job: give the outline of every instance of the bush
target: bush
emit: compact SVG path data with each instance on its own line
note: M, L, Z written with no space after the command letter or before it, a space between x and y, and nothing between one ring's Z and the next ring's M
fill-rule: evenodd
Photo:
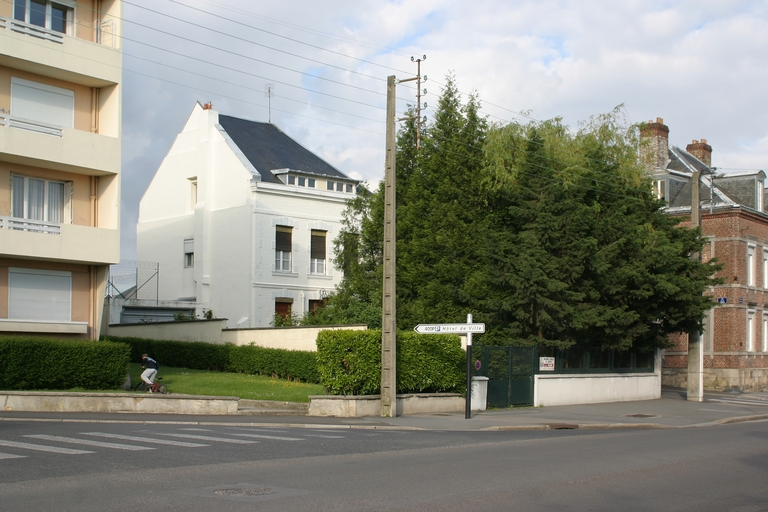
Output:
M126 344L101 341L77 340L67 340L29 336L0 336L0 388L8 390L33 390L52 389L63 390L75 388L92 389L117 389L123 384L128 370L130 347Z
M335 330L321 331L317 340L320 383L331 393L337 395L367 395L380 393L381 369L381 330L355 331ZM464 370L465 354L460 345L459 337L455 335L425 335L409 332L399 332L397 336L396 346L397 393L426 392L464 392L466 388Z
M265 348L252 345L238 346L231 344L216 344L201 342L191 342L125 337L110 337L110 339L121 341L130 345L132 362L140 362L142 353L147 353L162 366L239 373L268 376L313 383L320 383L315 352Z

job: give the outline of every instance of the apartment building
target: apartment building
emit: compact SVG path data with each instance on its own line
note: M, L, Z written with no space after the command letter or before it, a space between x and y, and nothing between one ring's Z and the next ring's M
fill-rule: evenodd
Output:
M690 225L694 171L700 174L699 191L702 233L708 240L702 251L702 259L717 258L724 268L717 274L724 282L708 291L717 305L705 315L702 336L704 388L712 390L768 391L768 214L765 207L765 173L761 170L722 173L712 166L712 146L705 140L694 140L683 149L669 144L669 129L660 118L643 126L642 134L646 143L643 148L643 158L653 176L656 194L667 201L669 214L681 217L682 225ZM663 352L662 384L686 388L688 365L688 334L680 334L672 338L674 347Z
M120 46L122 4L120 0L18 0L0 3L0 332L33 334L98 339L109 265L119 262L119 209L120 203L122 56Z

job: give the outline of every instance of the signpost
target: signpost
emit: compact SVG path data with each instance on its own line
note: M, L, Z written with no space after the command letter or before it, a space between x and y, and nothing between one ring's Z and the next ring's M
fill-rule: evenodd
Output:
M472 389L471 372L472 365L471 361L472 355L472 333L481 334L485 332L485 323L472 323L472 314L467 314L467 324L419 324L414 329L417 333L426 334L465 334L467 338L466 396L465 419L471 418L471 393Z

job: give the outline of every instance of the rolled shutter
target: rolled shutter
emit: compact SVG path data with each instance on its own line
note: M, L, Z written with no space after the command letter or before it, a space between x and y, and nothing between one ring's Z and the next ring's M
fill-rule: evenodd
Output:
M292 238L292 227L277 226L276 233L276 244L275 246L276 250L286 252L291 252Z
M326 259L326 231L311 230L311 258L316 259Z

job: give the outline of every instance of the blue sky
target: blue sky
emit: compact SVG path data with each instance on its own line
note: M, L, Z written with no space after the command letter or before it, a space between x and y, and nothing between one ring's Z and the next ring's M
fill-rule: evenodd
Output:
M428 55L421 72L429 76L426 115L430 117L445 76L452 71L462 92L477 91L490 121L504 123L516 118L515 112L530 111L530 117L541 120L559 116L570 126L622 104L631 123L662 117L670 128L670 142L683 147L693 139L707 139L713 148L713 165L726 170L768 169L768 30L768 1L633 1L477 0L324 1L298 0L129 0L124 4L123 187L122 258L135 259L135 232L140 198L196 102L210 101L220 113L265 122L269 115L265 86L274 83L271 121L305 146L351 176L374 183L384 176L384 108L387 76L409 77L417 71L409 56ZM413 86L398 89L398 110L415 101Z

